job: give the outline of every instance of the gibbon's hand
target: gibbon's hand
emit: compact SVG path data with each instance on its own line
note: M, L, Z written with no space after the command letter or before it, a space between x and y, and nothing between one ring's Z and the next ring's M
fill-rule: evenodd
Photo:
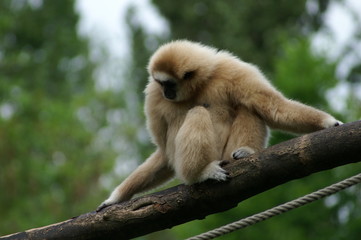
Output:
M221 167L223 166L227 163L223 161L214 161L210 163L204 170L200 179L200 182L203 181L210 179L212 179L218 181L226 181L230 179L230 173Z
M338 121L335 123L334 124L335 128L337 126L343 125L343 122L339 121Z
M111 205L108 205L104 203L103 203L97 207L96 212L98 212L107 207Z
M119 198L119 193L116 188L112 193L109 198L105 200L102 204L99 205L96 211L98 212L103 209L114 204L121 202L121 200Z

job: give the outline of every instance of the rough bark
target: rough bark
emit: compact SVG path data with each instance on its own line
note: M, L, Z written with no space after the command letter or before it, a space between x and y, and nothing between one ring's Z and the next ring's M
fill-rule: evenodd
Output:
M181 185L159 192L141 197L119 204L108 207L99 212L90 212L63 222L2 237L0 239L109 239L129 239L167 228L196 219L202 219L211 214L227 210L236 206L239 202L264 191L294 179L301 178L317 172L343 165L361 161L361 121L356 122L302 136L280 144L270 147L259 153L230 164L225 167L231 174L231 180L226 182L218 182L210 181L190 186Z

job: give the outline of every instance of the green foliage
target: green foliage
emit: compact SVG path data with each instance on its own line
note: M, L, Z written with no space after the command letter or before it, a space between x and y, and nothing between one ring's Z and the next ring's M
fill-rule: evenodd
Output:
M79 16L74 11L74 0L54 1L2 0L0 4L0 211L0 235L57 222L94 209L108 194L108 190L100 190L99 184L116 186L120 178L112 175L135 166L135 161L143 161L154 149L149 140L145 127L143 109L143 92L147 79L146 67L149 57L158 45L171 39L186 38L232 51L246 61L257 64L279 89L287 96L326 110L330 107L324 97L326 92L336 84L335 72L336 64L315 53L310 46L309 35L321 27L323 14L328 6L328 0L300 1L279 0L275 1L234 0L224 1L177 1L153 0L154 4L167 19L170 27L170 35L158 36L148 34L134 17L137 9L132 7L128 12L127 20L132 38L132 58L128 61L122 61L122 66L126 71L121 89L105 91L94 90L93 70L99 63L89 61L88 42L77 35L76 29ZM361 212L357 202L360 189L356 187L333 197L226 236L219 239L358 239L360 235ZM302 195L359 171L357 167L349 166L318 174L280 186L243 202L237 208L177 227L142 237L141 239L176 239L188 237L252 214ZM353 116L360 116L359 99L357 89L359 82L359 68L357 63L348 78L355 88L346 105L347 120L353 120ZM271 144L285 140L291 136L274 132ZM306 3L316 6L317 11L307 11ZM114 160L118 157L117 166Z
M87 41L79 38L76 31L78 18L73 9L73 1L40 1L41 5L35 5L29 1L14 1L6 0L0 2L0 161L0 210L1 214L0 225L0 235L57 222L92 209L96 206L94 200L100 202L100 196L94 195L103 164L100 160L103 154L91 148L95 133L87 128L78 116L80 109L89 107L90 97L94 97L92 77L94 66L89 60Z
M275 68L274 73L274 84L282 91L286 93L288 97L306 103L323 107L327 105L325 94L326 90L334 86L337 82L335 75L335 63L328 63L327 59L323 56L318 56L313 53L308 39L299 39L288 42L285 39L285 43L283 46L283 55L276 59L274 64Z

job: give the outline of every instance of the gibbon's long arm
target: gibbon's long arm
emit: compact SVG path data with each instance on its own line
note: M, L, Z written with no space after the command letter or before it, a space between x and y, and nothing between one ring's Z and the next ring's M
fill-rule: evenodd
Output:
M102 203L98 208L98 211L107 206L120 202L128 200L135 194L148 190L157 186L161 184L170 179L174 175L174 171L169 167L164 154L159 150L157 150L141 165L128 177L113 191L109 198Z
M342 124L329 114L306 105L286 98L271 85L259 71L257 68L253 67L252 72L247 73L248 77L237 86L234 91L240 92L241 94L233 93L240 98L240 102L245 104L250 109L263 118L270 127L297 133L307 133Z
M338 125L337 120L328 114L314 108L295 101L290 100L275 92L264 91L264 92L255 93L254 97L259 100L257 100L253 103L253 107L258 114L262 116L265 121L273 128L299 133L307 133ZM272 95L272 98L267 96Z

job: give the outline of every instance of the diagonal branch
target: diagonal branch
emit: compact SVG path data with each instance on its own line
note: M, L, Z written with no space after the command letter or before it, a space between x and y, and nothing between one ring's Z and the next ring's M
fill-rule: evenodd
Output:
M117 239L129 239L167 228L196 219L201 219L211 214L227 210L234 207L240 202L250 197L291 180L301 178L317 172L343 165L361 161L361 121L351 123L306 135L270 147L259 153L230 164L225 167L231 174L232 179L227 182L218 182L210 181L190 186L181 185L106 208L99 212L87 213L63 222L2 237L0 239Z

